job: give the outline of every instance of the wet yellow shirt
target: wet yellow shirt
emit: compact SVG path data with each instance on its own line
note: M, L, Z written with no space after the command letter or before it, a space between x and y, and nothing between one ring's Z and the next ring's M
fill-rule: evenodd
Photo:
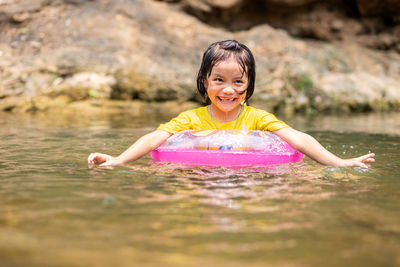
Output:
M215 120L214 121L218 129L236 129L257 130L274 131L290 126L279 120L272 114L260 109L257 109L253 107L244 105L242 111L237 120L226 123L221 123ZM183 112L168 122L159 126L157 130L163 130L172 134L175 134L184 130L205 130L216 129L216 128L206 106Z

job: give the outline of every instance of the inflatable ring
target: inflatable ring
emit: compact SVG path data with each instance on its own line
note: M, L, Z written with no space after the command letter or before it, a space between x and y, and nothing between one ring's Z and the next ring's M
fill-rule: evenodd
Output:
M303 154L296 150L283 140L273 133L266 131L226 130L202 130L200 131L184 131L174 135L169 138L158 148L151 152L152 159L156 161L178 163L188 165L200 165L211 166L234 167L264 166L278 164L301 161Z

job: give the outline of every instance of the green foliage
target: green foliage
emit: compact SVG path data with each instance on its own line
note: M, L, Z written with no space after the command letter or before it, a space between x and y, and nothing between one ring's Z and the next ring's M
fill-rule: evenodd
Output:
M99 93L98 91L94 89L90 89L88 93L88 94L90 98L94 99L98 98L99 94Z
M306 74L303 74L299 77L292 77L290 81L294 88L299 92L301 92L307 95L313 92L314 86L313 82L310 77Z
M291 108L293 110L292 113L300 112L311 116L315 115L320 111L326 109L326 102L328 98L324 93L315 86L313 81L309 75L305 73L298 75L286 75L285 84L286 82L285 91L286 98L284 101L284 105Z

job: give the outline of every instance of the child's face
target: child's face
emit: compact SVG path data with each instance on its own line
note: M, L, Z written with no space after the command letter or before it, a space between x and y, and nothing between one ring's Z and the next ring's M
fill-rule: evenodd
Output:
M208 96L210 98L212 105L220 111L226 113L237 110L246 97L246 90L248 86L248 75L242 69L238 62L233 58L229 58L228 60L222 61L215 64L205 84Z

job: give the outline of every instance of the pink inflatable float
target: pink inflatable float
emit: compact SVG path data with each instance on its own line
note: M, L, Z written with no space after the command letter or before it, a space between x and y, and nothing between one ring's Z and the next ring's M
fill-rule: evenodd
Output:
M188 165L201 165L212 166L235 167L263 166L301 161L303 154L296 150L276 135L272 133L265 131L227 130L203 130L201 131L184 131L172 136L161 146L157 149L151 152L151 157L157 161L178 163Z

